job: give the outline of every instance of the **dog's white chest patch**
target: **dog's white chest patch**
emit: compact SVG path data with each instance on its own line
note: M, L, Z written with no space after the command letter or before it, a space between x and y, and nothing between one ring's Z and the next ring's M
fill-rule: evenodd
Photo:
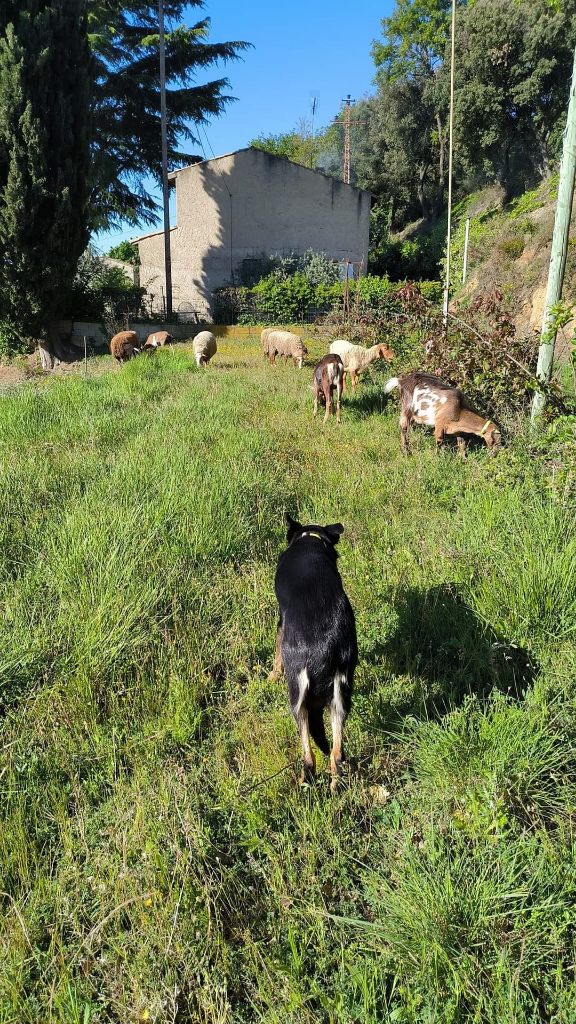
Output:
M415 388L413 395L413 418L418 423L434 427L436 412L439 404L441 404L441 399L426 386L421 388Z

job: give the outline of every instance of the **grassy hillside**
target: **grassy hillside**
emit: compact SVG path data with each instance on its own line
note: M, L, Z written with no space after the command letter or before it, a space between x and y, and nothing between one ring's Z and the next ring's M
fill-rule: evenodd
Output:
M146 1021L186 1024L328 1024L574 1021L575 778L576 554L574 467L560 433L536 442L521 434L495 459L478 449L461 461L451 450L437 453L430 435L416 435L411 459L400 456L396 403L384 404L377 370L344 403L342 425L313 423L309 370L263 366L255 342L222 342L215 362L199 372L183 346L96 376L25 386L0 404L0 530L2 761L0 1023L8 1024L125 1024ZM340 568L357 616L360 652L355 702L347 731L349 762L340 793L330 799L326 763L314 788L299 788L299 747L283 684L268 684L275 632L274 567L284 541L284 509L310 522L344 521Z
M503 207L501 194L495 187L472 194L454 210L455 228L453 243L452 288L458 302L465 306L480 294L501 290L505 306L513 312L517 330L522 335L540 331L549 269L558 179L553 175L534 190L526 192ZM571 227L563 293L565 306L574 306L576 299L576 216ZM557 355L563 359L570 352L576 327L574 319L568 318L568 324L559 331ZM470 216L469 266L466 285L461 286L466 220Z

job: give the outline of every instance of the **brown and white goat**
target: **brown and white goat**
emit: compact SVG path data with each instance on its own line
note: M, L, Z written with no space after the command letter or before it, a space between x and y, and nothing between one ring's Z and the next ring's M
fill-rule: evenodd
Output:
M329 418L334 390L336 394L336 415L337 423L341 422L340 405L343 386L344 367L340 356L336 354L327 354L316 365L313 376L314 406L314 416L317 416L318 403L324 404L326 408L324 422Z
M500 447L501 441L500 432L492 420L479 415L460 389L450 386L434 375L422 372L415 372L389 379L383 391L388 394L398 386L401 404L400 421L402 447L405 452L409 453L409 433L412 422L433 427L437 444L441 444L446 436L456 435L458 448L462 452L466 446L462 434L472 434L483 438L487 448L494 450Z
M147 337L143 350L149 350L168 345L173 341L173 337L168 331L157 331Z
M113 336L110 342L110 350L112 355L120 364L140 354L140 345L138 337L135 331L122 331Z

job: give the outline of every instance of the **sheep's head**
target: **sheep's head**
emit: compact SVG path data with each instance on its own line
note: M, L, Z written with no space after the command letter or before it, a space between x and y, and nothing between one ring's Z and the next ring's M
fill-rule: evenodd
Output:
M379 345L379 357L388 360L386 361L391 361L395 358L395 354L393 350L392 350L384 344Z
M305 356L308 354L308 350L304 344L301 344L296 351L295 358L297 362L298 368L302 369Z

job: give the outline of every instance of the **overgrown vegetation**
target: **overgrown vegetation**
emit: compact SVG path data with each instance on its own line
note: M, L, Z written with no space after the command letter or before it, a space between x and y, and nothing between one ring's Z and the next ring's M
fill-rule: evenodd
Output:
M143 299L143 290L134 284L134 280L127 275L122 268L107 264L105 259L90 245L80 258L74 280L68 295L63 302L62 311L68 317L74 320L94 320L101 321L109 318L110 313L121 321L124 316L135 317L141 310Z
M136 267L140 265L139 249L129 241L125 240L110 248L107 254L110 258L119 260L130 264Z
M571 448L562 431L535 441L521 429L500 455L436 453L432 437L418 435L410 460L400 455L396 404L382 400L381 373L372 366L355 398L345 396L342 426L312 424L308 371L263 366L257 339L219 345L219 354L205 373L179 348L101 375L26 386L0 405L3 444L0 483L2 764L0 1020L8 1024L116 1024L120 1021L321 1024L513 1022L571 1024L576 993L573 968L576 635L575 497ZM348 737L349 768L339 796L330 800L323 775L314 790L298 788L298 743L283 687L267 683L277 621L272 585L286 507L306 521L344 521L340 567L358 617L360 663ZM325 346L311 342L311 359Z

